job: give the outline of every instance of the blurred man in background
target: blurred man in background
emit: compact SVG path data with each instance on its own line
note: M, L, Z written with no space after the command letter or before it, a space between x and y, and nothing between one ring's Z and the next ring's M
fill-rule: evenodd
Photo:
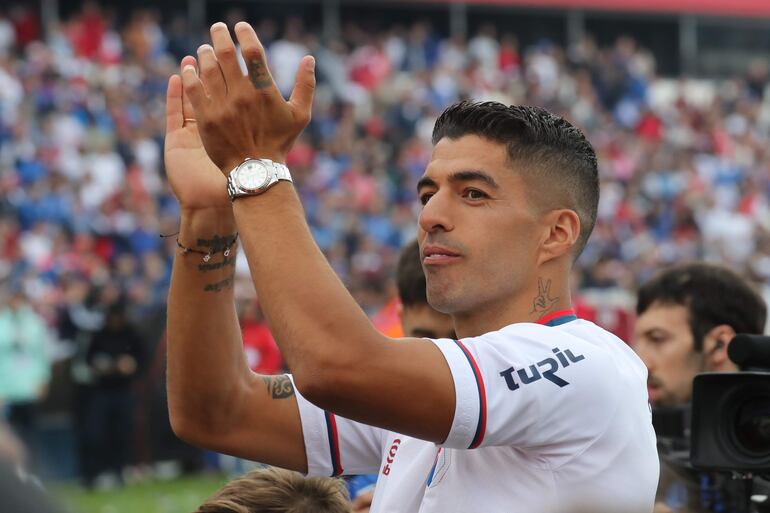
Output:
M400 254L396 274L398 293L400 302L399 315L404 335L408 337L441 338L455 339L455 333L451 317L432 308L428 303L426 291L426 281L421 262L418 240L414 240L405 247Z
M435 310L428 303L426 291L426 281L421 262L418 241L414 240L403 249L399 257L396 272L396 278L399 302L398 311L404 336L411 337L422 337L435 339L442 338L456 338L451 317ZM368 513L373 497L373 492L377 477L376 475L353 476L349 481L349 487L353 501L353 512L358 513Z
M658 419L669 419L665 426L659 421L658 430L661 461L661 475L656 501L656 512L683 511L741 511L741 491L730 485L730 481L712 473L696 472L689 466L689 445L684 435L686 416L683 411L691 401L694 377L700 372L738 372L738 368L728 357L728 347L736 333L761 334L765 325L767 309L762 297L739 275L722 266L699 263L678 266L664 271L643 285L638 291L637 320L635 331L635 349L649 369L648 384L649 397Z
M343 480L324 477L305 477L299 473L277 468L263 468L250 471L245 475L230 482L199 507L195 513L348 513L352 511Z
M741 277L727 268L715 265L698 263L679 266L663 272L642 286L638 293L637 313L638 317L635 330L635 349L649 369L648 384L650 402L655 406L678 406L690 401L692 390L692 379L699 372L736 372L739 368L728 358L727 349L736 333L763 334L767 310L762 297Z

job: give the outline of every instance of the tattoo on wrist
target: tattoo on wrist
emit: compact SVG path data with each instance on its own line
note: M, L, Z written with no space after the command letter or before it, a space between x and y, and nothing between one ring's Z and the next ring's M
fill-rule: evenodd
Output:
M206 263L198 265L198 269L203 272L221 269L228 266L233 267L236 265L236 259L233 255L232 257L225 256L223 262Z
M273 399L284 399L295 395L294 388L290 378L286 375L278 375L276 376L267 376L261 377L267 386L268 392Z
M264 89L269 87L272 83L272 79L269 73L263 57L251 60L247 63L247 67L250 80L256 89Z
M538 280L538 295L533 298L533 307L530 313L540 316L552 310L561 298L557 297L554 298L550 296L550 290L552 282L551 278L546 281L539 277Z
M213 283L205 285L204 291L209 292L218 292L229 289L233 287L234 279L234 271L226 278L220 281Z

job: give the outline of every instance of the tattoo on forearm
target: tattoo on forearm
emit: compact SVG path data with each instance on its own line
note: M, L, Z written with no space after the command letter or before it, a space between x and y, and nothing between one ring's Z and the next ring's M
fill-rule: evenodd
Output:
M234 272L226 278L220 281L213 283L205 285L204 291L209 292L218 292L229 289L233 287L234 279Z
M257 89L264 89L270 87L272 83L272 79L270 75L263 57L248 61L247 66L249 77L253 85Z
M538 295L533 300L533 307L530 313L533 314L537 314L541 316L553 309L560 299L559 297L553 298L550 295L550 290L552 281L549 278L546 283L542 278L538 278Z
M268 392L273 399L284 399L295 395L293 384L287 375L279 375L275 376L267 376L261 377L267 386Z
M228 266L235 267L236 262L235 256L231 257L224 257L224 260L221 262L199 264L198 267L199 270L204 272L208 271L221 269Z

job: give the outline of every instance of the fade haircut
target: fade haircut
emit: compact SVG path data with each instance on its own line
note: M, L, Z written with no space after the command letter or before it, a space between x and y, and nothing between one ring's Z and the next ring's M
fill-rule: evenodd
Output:
M530 200L533 206L543 212L563 208L574 210L580 219L580 233L573 251L573 260L580 255L593 229L596 219L599 196L599 181L596 155L593 148L581 131L567 121L541 108L532 106L507 106L498 102L478 102L462 101L451 106L443 112L435 123L432 138L434 146L443 138L457 139L467 135L475 135L506 145L508 162L524 179L531 188Z
M763 333L767 315L767 307L761 296L741 277L729 269L718 265L702 263L692 263L674 267L663 271L642 286L638 290L637 315L641 315L655 303L662 305L680 305L686 307L688 314L688 322L693 338L695 351L703 351L703 339L710 330L719 325L727 325L733 328L736 333L757 334Z
M198 508L195 513L351 513L351 505L345 483L339 479L324 477L306 477L298 473L278 468L264 468L251 471L227 484Z
M396 279L399 298L404 307L428 305L426 290L426 280L420 259L420 253L418 241L414 240L402 249L398 260L396 272Z

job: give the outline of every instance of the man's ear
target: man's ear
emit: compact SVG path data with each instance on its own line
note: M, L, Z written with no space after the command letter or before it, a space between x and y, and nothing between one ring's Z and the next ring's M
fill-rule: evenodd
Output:
M735 365L729 359L727 350L729 345L736 334L735 330L729 325L723 324L713 328L705 335L704 339L703 350L706 356L707 368L712 371L721 372L734 370Z
M545 216L545 225L548 230L544 235L544 239L541 245L540 259L538 263L542 264L571 252L579 237L580 233L580 221L579 217L575 211L570 209L558 209L550 212Z

